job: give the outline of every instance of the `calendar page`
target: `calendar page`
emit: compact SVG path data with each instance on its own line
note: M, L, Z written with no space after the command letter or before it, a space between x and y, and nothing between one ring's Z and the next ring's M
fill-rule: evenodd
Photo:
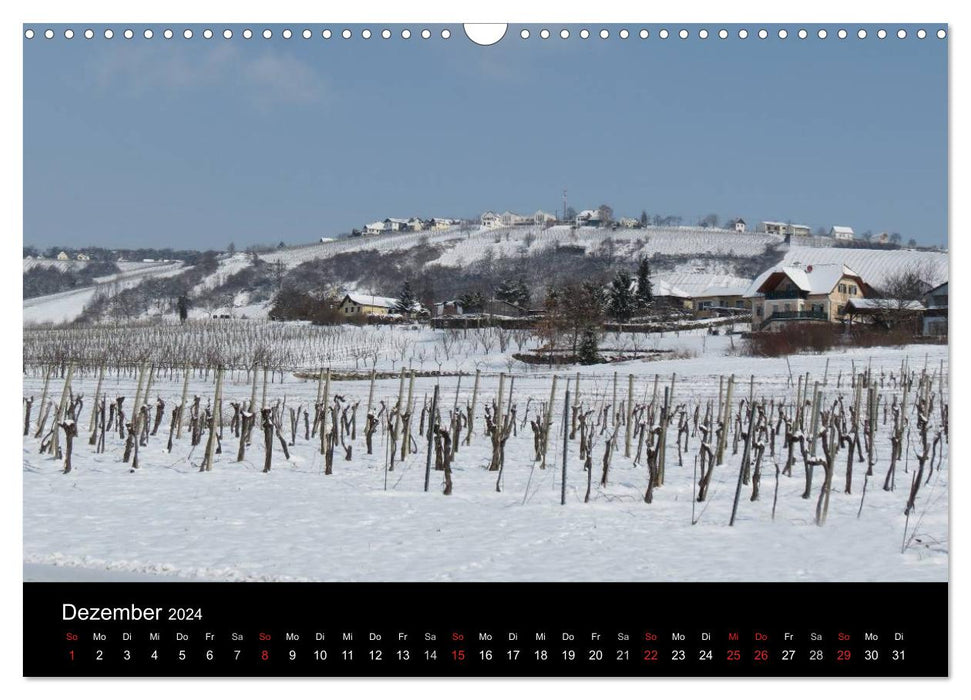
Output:
M948 25L944 23L537 22L496 24L421 22L23 22L23 93L23 564L25 676L406 677L768 677L947 676L951 366L949 362Z

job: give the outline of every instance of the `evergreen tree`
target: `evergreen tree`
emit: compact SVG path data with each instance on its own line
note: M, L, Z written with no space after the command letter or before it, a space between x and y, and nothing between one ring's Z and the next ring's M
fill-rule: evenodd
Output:
M177 299L177 307L180 320L181 323L185 323L188 317L188 312L190 304L188 297L183 294Z
M530 300L530 296L528 288L523 278L521 277L514 281L504 280L495 291L495 298L522 307L527 307Z
M416 296L412 289L409 281L405 281L393 310L398 313L409 317L415 311L418 301Z
M649 219L646 210L642 210L640 217L640 222L641 226L646 227L648 224Z
M486 301L484 296L480 291L465 292L459 296L457 300L465 313L474 313L481 312Z
M583 365L588 365L600 363L601 361L599 354L598 342L596 330L593 327L589 326L584 329L577 351L577 361Z
M651 284L649 279L650 273L649 263L646 257L641 257L638 264L636 280L637 280L637 291L636 295L639 308L643 308L648 306L652 303L653 299Z
M619 270L608 288L607 299L607 310L609 315L617 321L624 322L630 319L634 312L637 302L635 295L631 288L633 280L627 270Z

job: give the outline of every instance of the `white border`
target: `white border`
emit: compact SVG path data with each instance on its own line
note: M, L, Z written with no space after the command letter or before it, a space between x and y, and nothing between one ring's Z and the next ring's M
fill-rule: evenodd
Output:
M82 20L89 26L118 19L134 23L158 21L249 23L294 21L339 22L555 22L734 23L887 23L949 22L951 124L971 124L966 106L967 52L962 49L963 9L961 3L941 1L860 3L837 0L791 3L737 0L728 3L709 0L660 4L622 2L613 0L526 3L521 0L493 0L489 3L427 2L312 3L289 0L264 1L242 0L221 6L196 0L168 0L164 3L137 3L115 0L51 1L2 7L3 93L9 97L3 113L2 151L5 234L16 241L22 239L22 24ZM509 694L556 695L557 700L610 692L611 699L652 694L698 692L722 700L725 696L807 698L846 692L858 696L877 692L882 700L919 694L957 695L956 679L968 679L968 626L959 624L967 618L968 603L956 592L958 583L966 580L967 563L959 554L967 530L962 514L963 444L952 450L953 479L951 525L951 682L903 681L686 681L682 680L604 681L310 681L178 681L155 683L132 681L24 681L22 675L22 648L17 623L22 617L22 498L19 439L2 441L10 462L3 464L2 542L4 562L2 628L0 650L6 687L20 696L61 698L92 694L99 698L171 698L172 694L231 692L234 698L266 697L284 692L289 697L321 697L332 693L362 695L420 695L424 698L453 697L469 700ZM951 132L951 267L958 271L966 260L963 224L967 219L966 139L961 128ZM0 351L9 376L21 362L21 324L19 318L7 320L9 336ZM17 299L22 292L20 260L11 254L3 256L3 299ZM971 388L961 362L951 362L956 389L952 422L959 427L967 414L963 388ZM8 389L0 402L0 425L17 426L20 419L15 389ZM966 346L966 321L952 318L952 357L957 358ZM952 295L959 310L967 296L959 279Z

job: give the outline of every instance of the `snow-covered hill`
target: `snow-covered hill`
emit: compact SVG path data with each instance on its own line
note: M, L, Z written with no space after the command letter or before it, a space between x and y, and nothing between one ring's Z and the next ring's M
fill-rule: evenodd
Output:
M642 229L611 229L523 226L495 229L454 225L446 230L382 234L378 236L353 237L280 249L258 255L263 262L289 270L307 262L367 251L386 253L427 246L428 264L461 269L487 259L514 258L525 255L542 256L545 251L567 248L584 255L609 255L616 259L660 258L663 264L652 265L654 284L696 296L711 288L743 288L752 280L739 274L738 260L754 260L774 249L785 264L799 265L842 262L860 274L871 286L880 287L888 277L906 269L918 269L932 285L948 279L948 255L942 252L826 247L824 239L812 239L813 245L785 245L783 236L691 227L649 227ZM99 285L34 299L24 302L24 323L63 322L76 318L95 293L111 293L152 276L176 274L182 269L181 263L120 262L121 274L98 279ZM253 263L249 252L221 256L217 269L194 286L190 295L201 297ZM232 317L265 318L271 302L253 302L245 291L234 290L233 303L223 311ZM39 265L56 266L60 269L82 269L84 261L24 260L25 271ZM212 305L199 303L192 315L208 316ZM366 280L344 280L349 287L371 282ZM758 270L745 268L744 275L754 275ZM390 295L395 290L377 290Z
M803 266L810 264L841 263L846 265L856 272L870 285L878 288L890 277L903 271L916 270L924 276L929 284L936 285L948 279L949 257L947 253L930 251L922 251L903 249L895 250L809 247L792 246L783 259L784 265Z
M56 323L69 322L77 318L82 312L85 306L98 294L113 294L123 289L132 287L149 278L164 277L177 274L183 270L183 263L179 261L159 263L117 263L123 272L96 278L97 284L64 292L27 299L23 303L23 324ZM35 261L35 263L49 262L64 265L83 265L86 263L75 261Z

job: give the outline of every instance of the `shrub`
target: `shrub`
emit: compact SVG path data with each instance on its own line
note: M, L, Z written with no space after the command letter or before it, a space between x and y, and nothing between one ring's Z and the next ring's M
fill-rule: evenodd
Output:
M898 328L887 330L869 326L854 328L848 331L835 324L811 323L799 323L785 326L782 330L776 332L754 333L747 338L743 350L743 354L758 357L779 357L799 353L822 353L838 347L852 348L859 347L863 348L904 345L914 341L913 334Z

